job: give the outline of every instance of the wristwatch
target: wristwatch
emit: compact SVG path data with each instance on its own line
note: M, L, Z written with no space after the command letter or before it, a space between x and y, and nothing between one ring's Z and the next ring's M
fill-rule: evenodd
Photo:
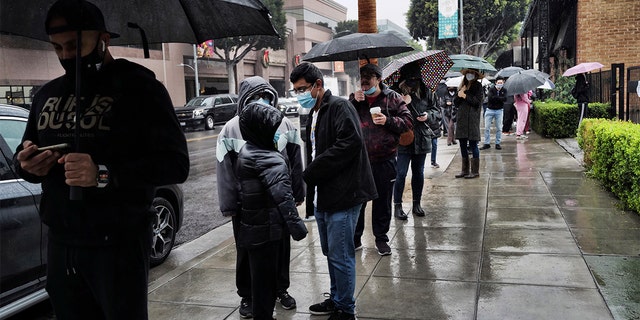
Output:
M107 186L110 180L109 179L109 171L105 165L98 165L98 170L96 178L97 186L99 188L103 188Z

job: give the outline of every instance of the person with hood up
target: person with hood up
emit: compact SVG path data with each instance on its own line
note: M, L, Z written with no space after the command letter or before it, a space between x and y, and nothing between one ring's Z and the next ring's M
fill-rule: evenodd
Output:
M237 229L236 238L237 246L246 249L250 267L252 314L256 320L271 319L276 301L280 264L279 256L281 251L283 239L289 238L289 234L296 240L301 240L306 236L307 230L297 211L292 189L287 160L277 149L279 137L276 133L283 118L282 112L260 102L252 102L243 109L239 118L240 131L246 142L239 150L234 170L239 186L240 211L235 215L240 222Z
M382 81L382 71L376 64L366 64L360 68L361 89L350 95L349 100L355 107L360 119L363 134L376 187L378 198L372 201L372 207L371 220L373 233L375 237L375 244L379 254L383 256L391 254L391 249L388 244L389 239L387 233L390 227L393 186L397 175L396 166L396 156L398 148L400 134L413 129L412 117L401 95L387 87ZM357 249L361 248L361 238L364 231L366 202L360 210L360 214L354 238L354 242ZM407 214L401 210L396 213L396 219L407 220Z
M460 72L465 76L458 89L458 93L454 102L458 108L457 119L457 124L455 136L460 142L460 149L462 157L462 171L454 177L458 178L475 178L479 176L479 152L478 143L480 140L480 118L482 109L481 105L483 97L483 88L479 81L483 76L477 69L464 69ZM467 146L471 149L473 157L470 162Z
M223 216L231 216L235 237L240 223L237 214L240 210L238 197L239 191L234 169L235 160L240 149L246 142L240 129L239 116L244 108L252 101L262 100L264 107L277 107L277 92L266 80L258 76L254 76L245 79L240 83L237 115L226 123L221 130L217 140L217 182L219 205ZM305 197L305 189L302 177L302 164L301 147L302 143L298 130L290 120L284 117L277 130L278 149L287 159L289 167L289 175L291 179L294 198L297 205L301 204ZM237 246L236 273L236 283L238 295L242 298L239 313L244 318L252 318L251 275L247 249ZM290 240L287 236L282 239L282 247L278 256L280 263L278 282L278 300L284 309L292 309L296 307L296 301L287 291L290 284L289 270L290 256Z

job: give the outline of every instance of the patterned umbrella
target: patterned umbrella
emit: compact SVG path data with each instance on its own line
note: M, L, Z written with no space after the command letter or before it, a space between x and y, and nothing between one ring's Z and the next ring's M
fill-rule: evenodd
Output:
M422 80L425 85L434 91L441 80L453 64L453 62L445 52L441 50L428 50L409 55L394 61L385 66L382 72L382 77L385 84L392 86L402 77L401 72L410 69L414 72L419 71Z

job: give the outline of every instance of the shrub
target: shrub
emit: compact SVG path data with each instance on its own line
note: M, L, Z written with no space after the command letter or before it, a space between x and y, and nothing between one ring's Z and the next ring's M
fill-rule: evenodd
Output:
M531 116L531 124L534 131L545 137L556 138L560 138L575 137L580 114L577 104L569 104L553 100L548 100L543 102L535 101L533 112ZM589 118L609 118L609 111L610 105L602 103L589 103Z

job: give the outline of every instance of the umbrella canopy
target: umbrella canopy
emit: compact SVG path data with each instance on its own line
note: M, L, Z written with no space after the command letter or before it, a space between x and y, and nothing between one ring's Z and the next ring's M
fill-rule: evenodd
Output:
M590 72L590 71L602 68L604 66L600 63L598 62L584 62L586 63L581 63L577 65L566 70L563 74L563 76L572 76L578 74Z
M541 78L532 72L526 72L522 71L513 75L506 80L504 86L506 90L508 95L513 95L518 94L525 93L531 90L535 90L539 86L543 85L547 80Z
M544 84L537 87L537 88L542 89L546 89L551 90L555 89L555 85L550 79L546 79Z
M454 63L450 70L453 71L460 71L463 69L476 69L483 73L492 72L497 71L491 64L484 59L479 57L470 55L462 54L458 54L456 55L451 55L450 57Z
M423 83L428 87L434 90L442 78L453 64L453 62L445 52L441 50L430 50L416 53L393 61L382 69L382 77L387 85L391 86L398 81L404 75L400 72L406 72L408 69L420 74Z
M462 76L462 73L458 71L449 71L442 77L445 79L449 79L449 78Z
M249 35L278 35L271 22L269 11L260 0L127 0L123 1L109 0L90 0L104 13L107 30L120 34L119 38L112 39L111 45L142 44L140 29L128 27L131 22L143 29L149 43L201 43L207 40L229 37ZM26 1L0 0L0 31L12 34L49 42L44 26L47 11L56 0L32 0Z
M342 37L333 39L319 44L310 49L308 53L304 56L302 60L310 62L339 61L348 61L362 59L386 57L405 52L415 50L398 37L393 34L389 33L380 34L376 33L354 33Z
M461 83L463 80L464 76L457 76L459 77L454 77L447 79L445 83L447 87L459 87ZM477 80L481 82L482 86L486 86L490 84L491 83L488 79L484 78L480 79L482 80Z
M496 78L502 77L503 78L507 78L515 74L520 71L523 71L524 69L520 67L510 66L511 67L506 67L499 70L495 75Z

